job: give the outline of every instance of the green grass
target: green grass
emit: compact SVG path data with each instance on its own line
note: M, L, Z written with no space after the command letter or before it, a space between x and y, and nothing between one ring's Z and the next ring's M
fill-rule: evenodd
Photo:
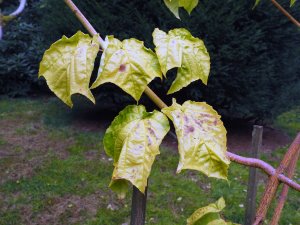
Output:
M23 193L22 200L27 204L33 204L34 212L43 209L44 204L47 200L46 196L50 197L57 196L63 196L67 194L71 194L83 196L93 193L98 189L106 188L109 181L109 172L113 167L107 163L99 163L95 161L91 162L83 159L77 156L72 156L65 160L52 159L51 162L38 172L35 176L30 179L23 179L16 181L7 182L0 187L1 192L8 195L11 193Z
M96 150L103 149L102 140L103 134L102 132L98 133L94 132L80 132L82 133L77 133L74 137L75 143L66 150L75 155L79 155L85 152L86 149L92 149Z
M14 210L9 210L1 214L0 223L2 225L13 225L20 224L21 219L20 217L20 213L18 211Z
M276 118L275 123L277 126L285 130L289 135L293 137L299 132L300 132L300 107L296 107L295 109L291 110L280 115Z
M0 146L7 144L6 140L4 140L4 139L0 137Z
M14 121L18 120L23 126L15 130L15 136L21 138L25 135L39 135L39 131L47 132L47 140L52 144L63 143L70 140L63 150L67 156L59 157L49 149L49 156L42 166L34 170L32 176L22 178L17 180L11 179L0 185L0 225L15 224L26 224L23 218L27 216L25 208L31 212L30 220L37 221L39 216L48 212L53 214L51 210L57 210L66 201L66 205L57 216L56 222L60 224L71 224L70 218L78 218L73 224L104 225L119 225L129 221L130 217L131 193L123 200L118 200L116 196L108 187L113 169L112 162L105 156L102 143L103 130L93 132L78 129L71 124L74 119L80 120L73 111L63 107L61 103L53 99L35 100L19 100L2 99L0 103L0 120ZM165 145L161 148L161 153L155 162L149 179L149 183L146 224L170 225L185 224L188 217L197 209L215 201L223 196L227 205L222 215L227 219L239 223L243 223L245 209L244 205L247 187L248 168L231 163L228 182L208 178L195 171L184 171L179 174L175 174L178 161L177 151ZM297 225L300 220L300 193L290 190L287 203L282 216L281 224L290 224ZM273 159L281 159L286 149L282 148L269 155L262 156L275 166L279 164ZM78 206L88 205L88 202L82 200L78 205L71 201L75 199L88 199L96 209L94 215L84 208L77 214ZM10 156L0 159L1 168L10 170L15 162ZM24 160L31 160L39 151L35 149L32 153L27 155ZM7 145L8 140L0 136L0 145ZM264 183L259 184L259 197L263 191ZM19 152L24 151L18 146L14 151ZM296 178L299 183L299 163ZM31 124L38 123L38 129ZM1 176L6 176L6 173L1 173ZM92 157L87 156L92 153Z

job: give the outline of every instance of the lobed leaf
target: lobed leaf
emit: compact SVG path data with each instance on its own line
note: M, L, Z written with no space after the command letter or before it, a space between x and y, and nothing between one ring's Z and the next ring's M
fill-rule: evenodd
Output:
M225 202L223 198L221 198L216 202L208 205L208 206L200 208L193 213L187 220L187 225L232 225L234 224L230 222L226 222L220 217L219 213L225 208Z
M210 106L204 102L200 102L186 101L182 106L173 101L172 106L162 109L162 112L168 116L173 122L178 140L178 146L180 157L179 164L177 170L178 173L185 169L191 169L200 171L208 176L223 179L227 179L228 169L230 162L226 155L226 130L216 111Z
M79 31L69 39L65 36L56 42L45 52L39 68L39 77L43 76L46 80L48 86L61 100L71 107L73 106L71 96L76 93L82 94L95 103L95 100L89 88L90 77L94 67L94 62L99 50L98 34L92 38L88 35Z
M165 4L169 9L175 16L176 18L180 19L179 14L179 7L182 7L190 14L195 7L197 6L199 1L197 0L164 0Z
M104 50L101 60L97 78L91 88L95 88L102 84L109 82L117 85L130 95L137 101L139 100L147 85L156 77L162 77L159 63L155 54L149 49L145 48L143 42L132 38L122 42L112 36L106 36L105 42L107 46Z
M120 197L124 197L127 190L127 180L137 187L140 191L144 193L147 182L155 156L159 153L159 146L163 138L169 130L169 123L167 118L163 113L156 111L149 113L146 111L144 106L138 106L133 105L125 107L114 120L106 132L104 138L104 146L106 153L114 159L114 166L115 166L110 187L119 194Z
M155 49L163 74L166 75L167 71L173 68L179 67L178 68L177 76L173 82L168 92L170 94L175 92L187 86L192 82L200 79L205 85L207 82L210 70L210 58L206 48L202 40L199 39L192 36L190 32L182 28L170 30L168 34L156 28L153 33L154 43L156 47Z

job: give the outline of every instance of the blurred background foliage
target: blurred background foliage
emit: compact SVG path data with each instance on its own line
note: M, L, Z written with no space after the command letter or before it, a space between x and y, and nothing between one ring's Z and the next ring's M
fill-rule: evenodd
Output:
M169 104L172 97L176 97L180 103L188 99L208 102L226 119L238 119L256 121L270 121L278 115L300 104L300 65L299 61L300 51L299 29L284 17L270 2L266 0L253 10L254 0L220 0L214 1L202 0L189 17L185 11L180 11L182 20L177 20L164 5L161 0L91 0L87 1L73 0L103 37L111 34L120 39L134 37L144 41L146 46L153 49L152 34L155 26L167 32L171 28L183 27L189 29L193 35L204 40L210 54L212 65L208 86L202 85L198 80L177 94L165 96L177 70L173 70L168 73L168 80L160 81L155 79L150 86ZM43 79L37 80L38 65L44 51L55 41L63 35L71 36L78 30L86 31L66 6L62 0L29 0L25 12L17 19L4 28L4 37L0 44L0 95L19 96L48 93L48 89ZM134 101L114 85L106 84L94 91L99 103L118 110L128 103ZM300 4L297 4L289 10L296 18L300 19ZM10 1L6 1L0 5L3 10L9 11L15 5ZM289 9L287 1L281 0L282 5ZM151 105L146 98L142 98L142 103Z

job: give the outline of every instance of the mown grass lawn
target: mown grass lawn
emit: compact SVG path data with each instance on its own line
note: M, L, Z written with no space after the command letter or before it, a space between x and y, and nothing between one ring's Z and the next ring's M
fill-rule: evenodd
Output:
M130 190L125 200L118 200L116 195L108 188L113 167L111 159L105 155L102 144L102 139L108 122L101 119L106 116L100 111L97 115L99 119L88 120L84 118L78 109L70 110L57 100L45 98L28 100L24 99L0 99L0 221L0 225L41 224L80 224L119 225L128 223L130 218L131 195ZM178 158L177 150L165 141L161 148L161 153L154 164L149 182L147 213L147 224L174 225L185 224L188 217L198 208L216 201L219 197L223 196L227 205L222 215L227 219L239 223L243 223L245 208L244 204L247 188L248 168L235 164L231 164L228 182L207 178L195 171L186 171L179 174L175 174ZM289 224L298 225L300 220L300 194L290 189L288 200L284 210L280 224ZM262 158L276 165L286 149L282 148L269 155L263 155ZM260 175L259 196L262 192L266 176ZM295 178L299 183L299 162Z

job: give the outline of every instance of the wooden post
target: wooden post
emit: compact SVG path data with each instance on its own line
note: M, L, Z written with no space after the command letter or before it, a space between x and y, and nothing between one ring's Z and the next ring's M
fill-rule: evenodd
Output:
M131 220L130 224L133 225L144 225L145 223L146 206L147 196L147 188L146 186L145 194L141 193L137 187L133 186L132 200L131 213Z
M251 166L249 170L248 187L246 200L245 219L245 225L249 225L253 224L255 216L256 208L256 203L257 183L257 169ZM262 143L263 128L264 127L255 125L253 126L252 137L252 146L251 150L250 157L255 158L259 158L259 153Z

